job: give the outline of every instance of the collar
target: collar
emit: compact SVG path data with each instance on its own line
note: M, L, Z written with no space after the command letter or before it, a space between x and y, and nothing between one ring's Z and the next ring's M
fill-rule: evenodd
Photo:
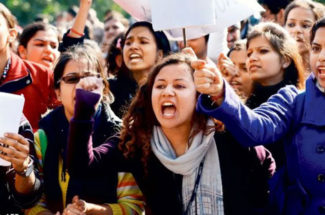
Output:
M324 126L325 124L325 117L321 117L325 115L325 96L323 92L317 87L316 80L311 76L310 75L306 82L306 90L305 97L304 112L302 120L303 123L308 123L320 126Z
M12 53L11 52L10 64L6 74L6 78L4 79L1 78L0 83L0 92L4 92L11 93L15 92L24 88L32 83L32 78L29 70L22 59L19 58L16 54ZM7 64L6 68L8 66L8 62Z

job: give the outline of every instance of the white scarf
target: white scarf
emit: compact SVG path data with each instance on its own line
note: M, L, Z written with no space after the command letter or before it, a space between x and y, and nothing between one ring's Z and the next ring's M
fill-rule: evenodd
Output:
M184 210L185 210L191 198L198 172L199 166L202 160L205 159L202 173L195 200L191 203L188 215L196 214L203 215L224 215L221 175L218 154L213 132L205 136L201 130L195 137L191 139L189 144L190 146L187 152L181 156L177 157L171 145L161 129L162 128L154 125L153 134L151 141L151 147L154 153L163 165L172 172L178 174L183 175L182 187L182 191ZM208 120L208 126L214 125L212 120ZM196 207L198 211L194 211Z

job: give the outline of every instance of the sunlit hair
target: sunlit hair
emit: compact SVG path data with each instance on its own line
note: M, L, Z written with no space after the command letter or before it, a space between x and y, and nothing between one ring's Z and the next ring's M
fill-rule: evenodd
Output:
M232 52L235 51L239 51L243 50L246 51L246 46L247 40L245 39L241 39L243 40L238 40L234 42L234 44L232 48L230 48L229 52L227 54L228 58Z
M292 38L288 32L278 24L269 22L264 22L266 23L261 23L255 26L252 31L248 34L247 41L247 50L251 40L258 37L262 37L266 39L274 50L280 55L281 59L287 58L292 60L288 67L284 69L284 75L283 80L286 85L292 84L293 85L300 89L304 89L304 68L302 63L302 59L299 53L296 41Z
M152 73L149 76L146 83L140 87L127 112L123 119L123 127L121 133L121 141L119 147L122 151L125 157L130 158L140 159L146 168L147 160L151 152L150 140L152 136L153 127L160 124L159 123L153 111L151 97L155 79L161 70L165 67L171 65L186 64L193 75L194 71L189 63L193 60L190 56L183 54L173 54L165 58L154 66ZM191 134L190 138L201 131L210 132L211 129L206 127L207 118L205 115L195 112L193 116L192 123L195 122L197 125Z
M306 9L311 10L314 16L315 21L316 21L322 17L324 16L325 8L321 3L311 1L307 0L296 0L292 2L286 7L284 14L284 23L286 23L288 18L288 16L291 10L297 8L302 8Z
M59 80L62 78L66 66L70 61L74 61L78 62L83 61L87 62L88 66L88 68L95 68L95 69L100 75L103 80L104 84L103 97L104 101L110 102L114 99L113 98L109 89L109 85L107 81L107 76L100 62L100 59L98 58L98 54L94 48L93 48L89 45L78 45L70 47L67 51L66 51L62 53L58 59L54 68L54 88L59 90L60 84Z
M17 24L17 22L16 17L12 14L8 8L1 3L0 4L0 14L3 16L7 23L8 28L15 28Z
M52 25L42 22L36 22L26 26L23 30L23 31L19 38L19 45L21 45L26 48L27 48L27 45L31 38L36 35L38 31L47 31L51 30L57 35L57 39L59 43L60 39L58 31L56 27Z

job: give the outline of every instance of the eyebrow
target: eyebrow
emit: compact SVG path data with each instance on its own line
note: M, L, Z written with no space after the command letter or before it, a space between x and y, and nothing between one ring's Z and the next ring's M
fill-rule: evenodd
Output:
M299 20L292 18L291 18L287 20L296 21L301 21L309 23L313 23L313 21L307 20Z
M57 41L49 40L45 40L37 38L36 38L32 40L35 40L33 41L40 42L46 42L55 43L59 43Z
M132 39L136 36L132 35L128 37L127 36L126 40L131 39ZM140 39L145 39L149 40L149 38L144 36L139 36Z
M181 78L177 79L172 80L174 81L187 81L185 79ZM166 79L157 79L157 81L166 81Z

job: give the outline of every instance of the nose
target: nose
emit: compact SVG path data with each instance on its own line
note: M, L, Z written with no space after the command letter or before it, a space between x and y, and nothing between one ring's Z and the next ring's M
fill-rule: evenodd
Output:
M51 48L53 47L49 44L45 45L45 51L47 52L51 52L55 49L53 48Z
M321 62L325 61L325 48L322 48L322 51L320 53L318 58L320 62L321 60Z
M162 95L165 96L174 96L175 95L173 87L171 85L167 85L165 89L163 90Z
M301 26L297 24L294 28L293 30L295 34L300 34L304 31L303 30L302 26Z
M139 48L139 44L135 41L131 43L129 47L131 48L129 49L138 49Z
M258 58L258 56L256 52L255 51L251 52L251 53L249 57L247 57L247 62L250 63L256 61Z

